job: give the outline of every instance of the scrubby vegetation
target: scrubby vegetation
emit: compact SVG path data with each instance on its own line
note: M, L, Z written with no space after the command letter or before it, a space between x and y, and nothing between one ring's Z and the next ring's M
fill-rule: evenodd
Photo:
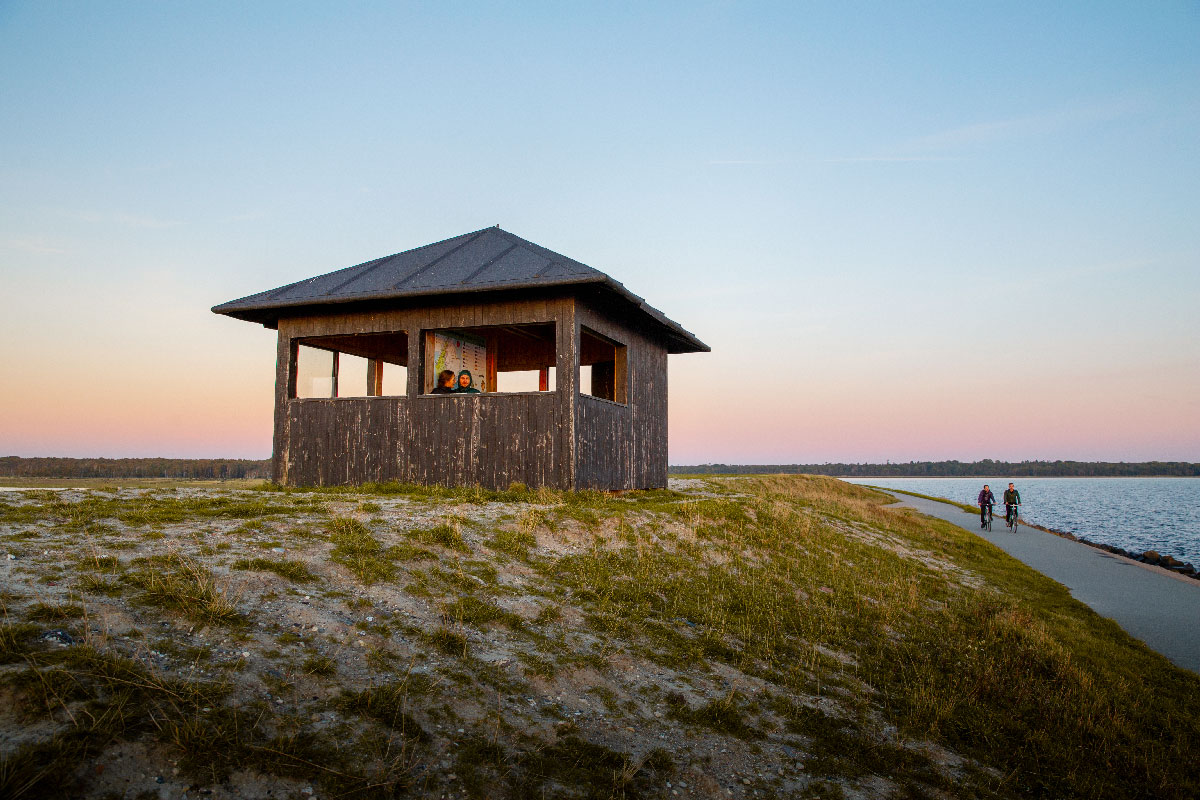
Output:
M941 797L1184 798L1199 795L1200 677L1173 666L1070 598L1065 590L956 526L885 507L891 498L826 478L791 476L684 481L677 490L613 494L386 485L304 491L267 486L259 490L138 489L0 494L0 570L4 570L0 662L0 797L113 796L216 788L241 797L313 794L323 797Z

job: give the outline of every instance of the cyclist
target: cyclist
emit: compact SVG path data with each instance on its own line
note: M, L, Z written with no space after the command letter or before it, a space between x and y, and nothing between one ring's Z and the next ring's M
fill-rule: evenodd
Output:
M981 510L981 528L986 528L988 515L991 511L995 503L995 498L988 485L985 484L978 496L977 503Z
M1003 501L1006 507L1006 520L1012 519L1014 522L1019 510L1018 508L1021 503L1019 491L1015 489L1014 483L1010 482L1007 489L1003 494ZM1015 530L1015 523L1012 528Z

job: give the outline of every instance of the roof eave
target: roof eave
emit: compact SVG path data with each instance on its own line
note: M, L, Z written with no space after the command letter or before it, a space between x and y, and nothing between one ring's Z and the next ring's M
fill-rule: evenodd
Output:
M563 287L577 287L590 284L607 289L633 305L664 331L668 344L668 352L674 354L692 352L711 352L710 348L693 335L611 277L590 275L557 280L553 285L537 282L520 282L467 286L448 293L443 286L435 290L377 293L333 297L297 299L285 302L244 302L255 295L211 307L211 312L245 321L259 323L268 328L278 328L278 320L289 311L297 312L303 309L322 309L331 306L351 306L361 304L435 297L449 298L455 296L484 294L514 290L552 290Z

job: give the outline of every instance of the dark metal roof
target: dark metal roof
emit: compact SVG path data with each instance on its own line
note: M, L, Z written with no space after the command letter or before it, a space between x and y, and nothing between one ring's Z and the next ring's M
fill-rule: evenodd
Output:
M708 352L709 347L605 273L504 231L497 226L480 230L214 306L212 312L275 327L279 318L291 311L338 304L373 303L384 300L458 294L574 287L593 289L631 305L668 337L670 352Z

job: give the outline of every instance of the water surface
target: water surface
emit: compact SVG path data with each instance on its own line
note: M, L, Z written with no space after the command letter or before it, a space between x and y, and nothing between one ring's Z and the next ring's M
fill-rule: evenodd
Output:
M1010 478L1004 476L990 479L970 478L845 478L849 482L911 491L973 505L984 483L988 483L997 499L998 516L1003 514L1002 495L1011 479L1021 494L1023 519L1037 525L1071 533L1089 540L1114 545L1136 553L1154 550L1200 567L1200 478Z

